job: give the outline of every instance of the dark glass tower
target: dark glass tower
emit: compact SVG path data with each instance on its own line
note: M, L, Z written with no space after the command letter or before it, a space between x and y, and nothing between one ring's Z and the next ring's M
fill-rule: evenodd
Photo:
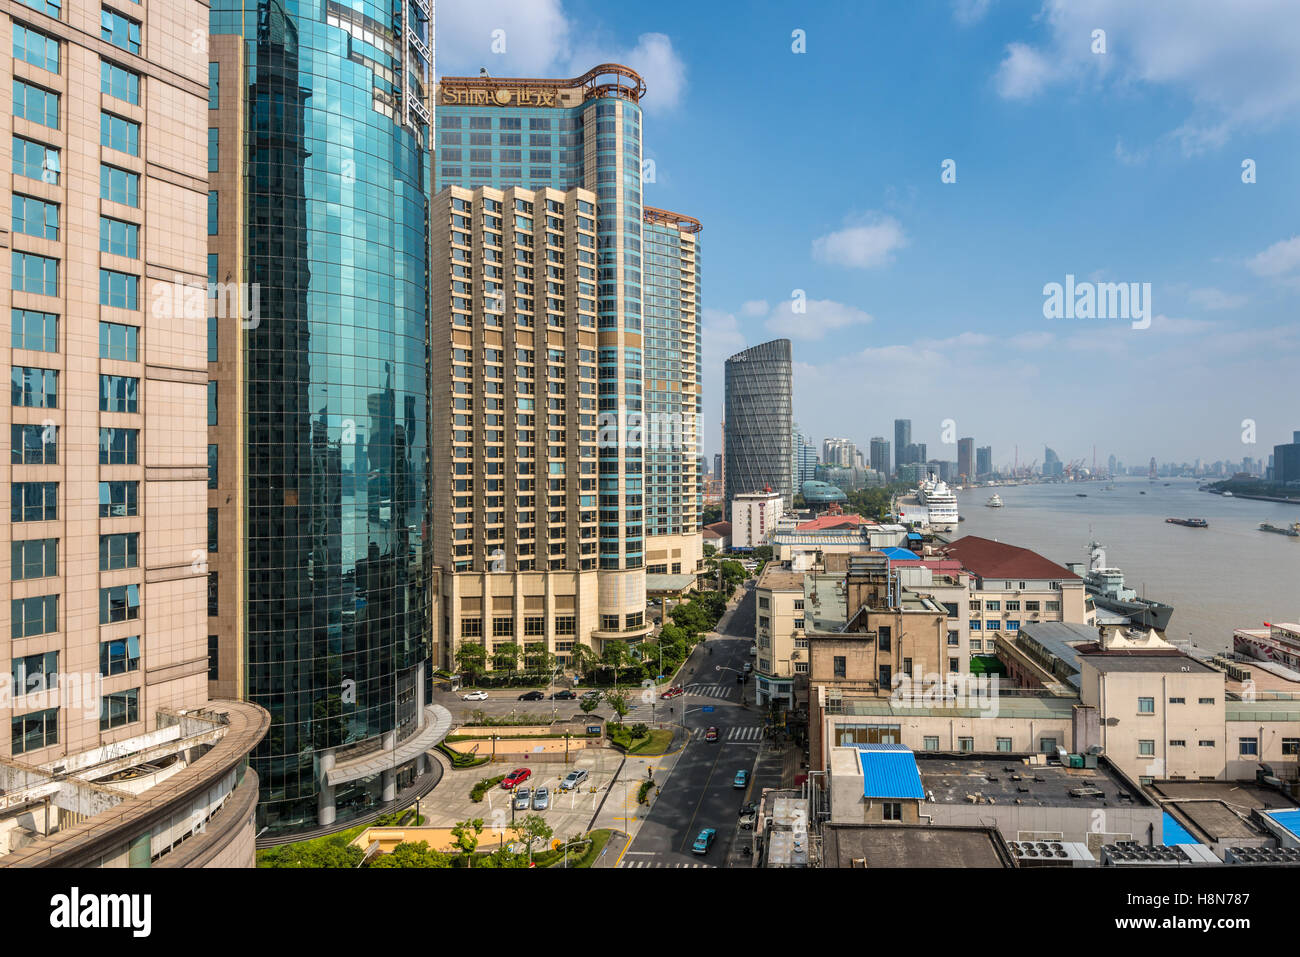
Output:
M792 403L792 345L789 339L779 339L758 345L730 357L725 363L725 454L727 513L730 517L730 498L738 494L763 490L768 487L783 494L787 510L793 506Z
M225 110L237 110L237 127L221 136L221 168L238 170L239 187L221 205L216 272L257 289L258 315L222 330L240 343L236 362L215 372L220 395L243 395L211 436L222 475L235 476L239 494L221 495L216 504L240 532L238 578L217 597L236 606L234 626L218 630L219 674L272 714L271 730L252 758L262 783L258 825L271 835L333 825L378 811L423 777L423 748L405 757L426 732L425 668L429 655L425 544L428 499L426 341L430 169L429 108L431 10L425 0L402 4L217 0L211 11L212 57Z

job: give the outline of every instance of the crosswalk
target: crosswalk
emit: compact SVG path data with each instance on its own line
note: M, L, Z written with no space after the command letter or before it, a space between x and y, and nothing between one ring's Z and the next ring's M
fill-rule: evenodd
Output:
M719 865L695 862L648 861L625 859L619 863L619 868L715 868Z
M734 742L759 742L762 737L762 727L756 726L738 726L719 730L719 735L722 740ZM704 739L707 729L703 727L696 727L691 730L690 735L691 740L698 741Z
M734 686L719 684L690 684L685 687L685 692L689 695L712 698L730 699L736 690Z

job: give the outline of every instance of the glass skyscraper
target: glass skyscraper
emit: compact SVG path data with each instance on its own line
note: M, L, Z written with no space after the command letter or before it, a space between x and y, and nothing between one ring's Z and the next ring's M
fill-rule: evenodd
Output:
M252 760L263 784L258 823L272 835L341 823L380 810L421 785L432 728L425 707L429 645L425 553L428 501L426 328L431 149L432 10L427 0L390 4L372 2L217 0L211 8L209 141L219 144L210 159L209 279L246 285L244 314L210 323L209 505L222 532L209 589L210 680L216 687L264 706L272 716L271 729Z
M752 347L728 358L725 365L725 454L727 513L730 517L730 502L738 495L771 489L782 494L787 509L793 508L793 489L792 345L789 339L778 339Z

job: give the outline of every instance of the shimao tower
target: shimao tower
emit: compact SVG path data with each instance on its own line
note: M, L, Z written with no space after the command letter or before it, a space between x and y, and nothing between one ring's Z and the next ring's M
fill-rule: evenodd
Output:
M643 81L629 68L605 63L575 79L442 78L438 91L437 196L433 241L444 234L445 260L435 251L432 328L434 434L452 432L433 449L435 559L442 572L446 664L464 642L484 646L490 657L498 646L519 645L535 658L553 653L564 665L577 641L601 654L608 641L638 641L650 632L645 613L648 540L643 432L646 331L641 162ZM440 352L470 375L442 379L437 372Z
M209 500L215 537L209 603L213 687L263 705L272 715L271 730L252 761L263 782L259 819L266 840L343 824L414 797L431 782L426 752L437 739L447 712L427 705L431 591L427 585L427 411L428 227L431 195L433 22L428 0L285 3L274 0L216 0L211 7L207 271L215 296L208 346L213 393L209 414Z

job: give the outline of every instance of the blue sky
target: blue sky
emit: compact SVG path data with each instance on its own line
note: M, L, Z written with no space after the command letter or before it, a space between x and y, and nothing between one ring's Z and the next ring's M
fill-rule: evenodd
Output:
M624 61L647 76L645 153L656 165L644 202L696 216L704 222L705 452L718 449L723 359L738 350L783 334L795 342L795 419L818 446L824 436L891 437L894 417L907 417L933 457L956 459L956 447L940 445L942 420L993 448L995 463L1041 459L1047 443L1065 458L1116 455L1127 462L1262 457L1300 426L1295 386L1300 359L1300 7L1290 0L1192 0L1171 4L1108 0L935 0L923 2L613 4L554 0L441 0L437 8L439 72L573 76L604 60ZM1152 322L1140 330L1124 319L1045 319L1043 287L1070 274L1078 281L1151 283ZM940 182L944 160L955 161L956 183ZM490 52L496 29L505 29L506 53ZM1256 444L1242 442L1246 419L1254 420ZM1253 160L1256 182L1242 183L1245 160ZM806 53L793 52L795 30L804 31ZM799 289L808 305L802 313L790 309Z

